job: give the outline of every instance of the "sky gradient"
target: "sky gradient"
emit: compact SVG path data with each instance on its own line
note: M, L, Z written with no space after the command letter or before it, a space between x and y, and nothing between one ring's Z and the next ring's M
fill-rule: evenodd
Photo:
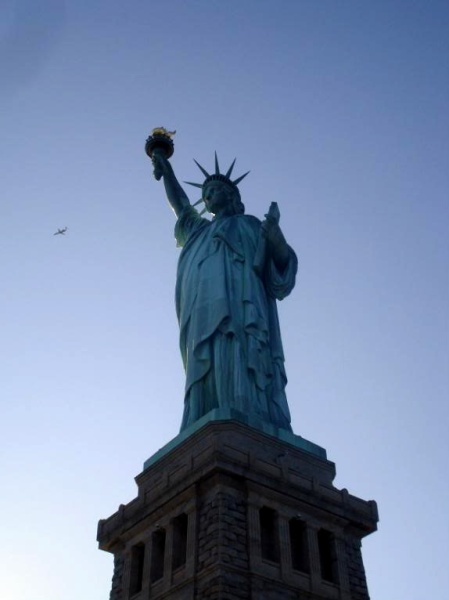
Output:
M0 118L2 137L0 226L0 291L1 480L0 508L4 531L0 560L1 600L71 600L108 598L112 574L112 556L96 549L96 523L136 496L134 480L145 460L177 434L181 420L184 382L174 304L177 250L173 232L175 219L143 149L146 137L156 125L177 130L172 163L180 181L201 181L194 159L211 169L215 149L224 168L237 156L234 173L252 172L239 186L248 213L263 218L272 200L279 203L283 231L300 258L296 290L279 307L288 379L287 393L294 432L326 448L337 467L336 486L364 499L376 499L380 515L379 531L363 541L363 554L371 600L443 598L449 595L448 543L449 369L449 2L437 0L226 0L132 0L126 3L116 0L3 0L0 11ZM52 236L58 227L69 227L66 236ZM194 188L186 190L193 202L199 197Z

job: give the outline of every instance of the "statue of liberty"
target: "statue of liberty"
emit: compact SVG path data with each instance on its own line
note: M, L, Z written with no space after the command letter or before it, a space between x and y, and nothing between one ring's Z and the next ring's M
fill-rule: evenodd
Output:
M210 174L196 162L205 179L202 183L188 183L201 189L201 200L192 205L176 177L168 159L173 152L172 135L159 127L147 141L147 153L152 157L155 179L163 179L168 200L176 215L175 236L177 243L182 249L179 257L176 286L176 308L180 330L180 348L186 375L184 412L181 431L214 409L226 408L291 432L290 415L285 392L286 377L276 302L286 297L294 287L297 270L297 257L280 230L278 206L273 202L264 222L245 213L238 185L248 172L236 179L231 179L235 160L225 174L221 173L216 154L214 172ZM195 207L203 201L206 209L199 213ZM206 210L212 218L202 216Z

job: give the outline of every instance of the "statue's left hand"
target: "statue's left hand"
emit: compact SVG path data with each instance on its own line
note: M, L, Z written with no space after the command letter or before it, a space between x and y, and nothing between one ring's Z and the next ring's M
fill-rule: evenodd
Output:
M276 205L277 214L275 214L270 210L265 219L261 225L262 231L267 243L268 252L280 269L284 269L288 261L289 254L288 245L278 222L279 218L279 212Z
M265 214L265 219L261 225L263 234L265 238L270 246L276 246L280 243L282 243L283 235L279 226L280 214L278 206L276 202L272 202L269 209L267 214Z
M262 222L262 228L265 237L269 246L274 249L283 245L286 244L285 238L279 225L277 222L270 218L268 218Z

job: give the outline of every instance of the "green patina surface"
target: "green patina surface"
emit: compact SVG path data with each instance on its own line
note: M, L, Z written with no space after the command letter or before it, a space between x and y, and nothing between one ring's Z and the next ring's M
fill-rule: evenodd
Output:
M197 163L205 178L203 183L190 183L202 191L201 199L192 205L176 177L168 159L173 153L172 135L159 127L147 141L146 150L153 162L155 178L163 180L168 200L177 218L175 235L178 246L182 248L178 264L176 287L176 307L180 330L180 348L186 375L183 418L180 432L191 431L191 426L203 419L227 410L242 415L257 427L292 433L290 415L285 390L287 380L276 304L290 293L295 285L298 263L296 254L287 243L279 225L280 214L276 203L272 203L264 221L246 214L237 185L247 174L231 179L235 160L224 175L221 171L215 154L215 171L211 174ZM204 201L205 209L199 213L195 206ZM202 217L207 210L213 218Z

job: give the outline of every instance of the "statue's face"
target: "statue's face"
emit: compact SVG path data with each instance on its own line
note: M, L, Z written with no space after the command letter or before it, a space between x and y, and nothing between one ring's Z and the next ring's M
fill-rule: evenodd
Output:
M207 211L215 215L220 214L232 214L233 210L233 192L225 183L218 181L212 181L207 184L203 190L203 197Z

